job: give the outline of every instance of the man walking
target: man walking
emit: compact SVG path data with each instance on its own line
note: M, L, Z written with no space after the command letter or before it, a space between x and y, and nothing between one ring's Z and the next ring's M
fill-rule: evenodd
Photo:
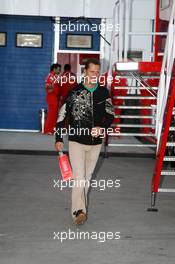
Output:
M56 145L55 143L56 150L61 151L63 147L63 140L61 131L65 126L65 122L68 124L71 132L68 137L69 139L69 154L75 183L72 189L72 216L75 224L81 224L85 222L87 218L87 197L89 188L89 184L101 150L103 133L112 123L114 116L113 106L112 105L108 90L106 88L99 85L98 81L100 70L100 62L95 59L88 59L85 65L85 74L84 81L76 86L70 93L65 103L61 108L59 114L56 127ZM85 181L85 185L81 184Z

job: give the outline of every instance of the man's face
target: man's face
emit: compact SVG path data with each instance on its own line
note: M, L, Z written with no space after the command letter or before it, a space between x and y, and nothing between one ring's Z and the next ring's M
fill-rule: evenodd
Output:
M95 84L97 83L100 72L100 65L95 65L97 64L90 63L88 69L85 69L85 73L86 79L87 80L89 84Z
M54 71L56 74L60 74L61 70L61 69L62 68L58 67L54 69Z

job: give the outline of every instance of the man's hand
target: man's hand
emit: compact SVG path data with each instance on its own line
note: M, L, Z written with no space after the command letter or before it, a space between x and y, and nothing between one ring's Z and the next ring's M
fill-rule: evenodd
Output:
M63 142L56 142L55 147L57 151L62 151L63 147Z
M53 88L52 84L48 84L50 85L47 85L47 89L48 93L49 93L53 92Z
M100 127L93 127L91 131L91 133L92 137L98 138L97 137L105 135L104 134L104 129L103 129Z

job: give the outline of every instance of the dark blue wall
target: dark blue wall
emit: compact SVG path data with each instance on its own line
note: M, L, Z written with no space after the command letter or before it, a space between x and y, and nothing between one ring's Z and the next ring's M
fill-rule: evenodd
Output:
M93 38L92 44L92 48L87 50L92 51L99 51L100 49L100 32L95 30L97 29L95 28L99 29L99 25L101 24L101 19L97 18L90 18L86 19L80 18L77 20L74 18L68 18L64 17L60 19L60 47L58 47L62 50L67 50L71 48L69 48L67 48L66 44L67 34L79 34L84 35L88 34L92 35L92 40ZM81 50L78 48L72 48L70 49L73 50ZM86 27L81 26L79 25L84 25L82 24L86 25ZM81 31L79 30L80 28L81 30ZM84 30L85 28L85 32Z
M0 32L7 32L7 47L0 47L0 128L13 129L39 129L38 114L39 109L46 106L45 99L45 95L44 82L47 74L48 74L50 65L53 57L53 43L54 37L53 28L53 24L50 18L46 17L9 16L0 15ZM39 33L43 33L43 48L22 48L16 47L16 32Z

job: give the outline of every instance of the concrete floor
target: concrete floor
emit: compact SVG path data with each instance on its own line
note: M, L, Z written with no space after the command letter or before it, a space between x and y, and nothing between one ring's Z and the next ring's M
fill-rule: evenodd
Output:
M151 180L154 164L154 159L150 158L142 158L110 157L107 159L100 157L97 166L95 174L96 180L120 180L121 188L107 188L103 190L104 185L99 188L92 188L90 195L88 220L83 226L77 227L73 225L70 215L70 187L63 190L57 187L54 188L54 181L61 180L61 176L58 167L56 156L38 155L26 155L4 154L0 153L0 210L1 214L0 221L0 264L53 264L57 263L62 264L89 264L93 263L106 264L112 264L116 263L123 264L175 264L175 217L174 194L159 194L156 202L160 212L152 213L145 211L150 204L150 190ZM68 239L61 242L55 235L60 232L74 231L77 235L81 232L90 232L87 234L97 233L97 239ZM104 243L104 236L110 233L120 232L120 239L107 239ZM175 179L170 179L171 187L175 186Z
M54 141L54 136L46 135L44 135L40 133L32 133L10 132L2 132L1 130L0 135L0 153L10 153L10 151L14 153L30 153L39 152L42 154L55 154ZM125 143L140 144L140 142L134 137L121 137L119 138L110 138L110 143L115 143L120 144ZM132 154L133 152L133 147L124 147L118 146L116 147L108 147L108 151L111 153L121 153L121 154L125 153ZM140 155L138 154L142 154L150 156L154 156L156 154L155 153L154 149L148 148L141 148L139 147L134 149L134 153ZM64 150L67 150L67 138L65 138ZM101 150L104 151L104 149Z

